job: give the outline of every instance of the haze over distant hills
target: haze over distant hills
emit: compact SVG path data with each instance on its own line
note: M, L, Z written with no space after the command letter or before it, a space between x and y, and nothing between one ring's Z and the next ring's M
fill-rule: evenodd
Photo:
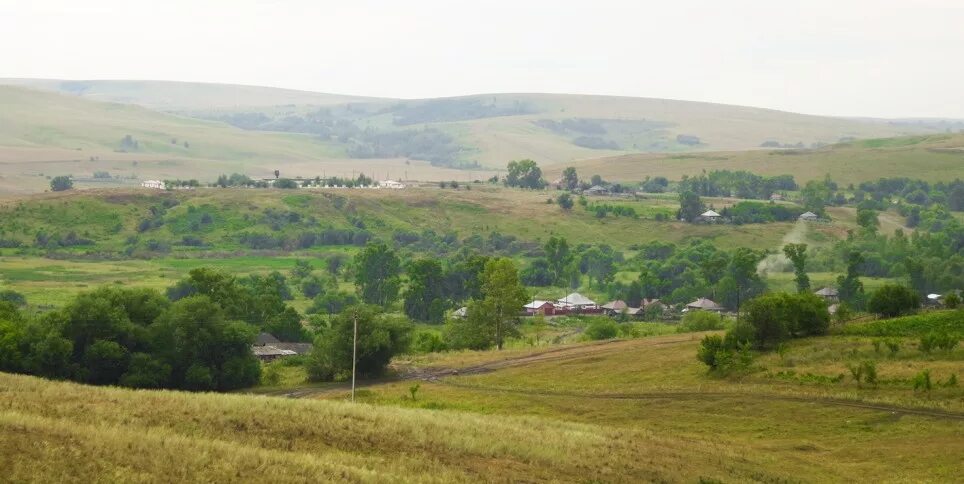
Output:
M750 107L660 99L558 94L492 94L420 100L383 99L252 86L159 81L70 81L35 79L0 79L0 98L0 191L36 191L44 188L46 176L69 173L84 179L101 170L133 180L149 177L211 180L220 173L238 171L265 177L277 168L290 176L347 175L363 171L379 178L464 179L486 177L485 171L503 168L508 160L530 158L546 166L625 155L632 161L647 153L673 154L768 149L814 149L854 139L942 133L961 129L956 124L931 120L888 120L821 117ZM615 173L612 167L626 166L624 160L605 169L616 179L643 173L637 168Z

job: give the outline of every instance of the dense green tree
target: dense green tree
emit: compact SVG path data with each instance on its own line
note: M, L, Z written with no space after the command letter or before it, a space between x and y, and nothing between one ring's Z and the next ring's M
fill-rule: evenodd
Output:
M455 303L460 303L469 299L477 299L481 297L481 276L484 271L485 265L489 259L487 256L475 254L469 255L463 253L459 259L450 262L445 271L445 295Z
M332 254L326 258L325 263L326 270L333 276L337 276L339 272L343 266L347 257L342 254Z
M70 176L57 176L52 178L50 182L50 186L52 191L63 191L68 190L73 188L73 182Z
M868 310L883 317L894 317L915 312L920 306L920 297L914 290L898 284L886 284L877 289L871 296L868 302Z
M135 388L164 388L170 386L171 367L167 364L147 353L136 353L131 356L127 371L120 379L119 383L123 386Z
M857 250L849 250L846 255L847 273L837 277L838 295L840 300L857 309L863 308L864 302L864 288L862 283L859 279L859 267L865 260L861 252Z
M724 289L724 301L739 312L742 301L763 291L764 285L757 271L757 267L765 254L746 248L738 248L733 252L726 271L727 275L722 279L719 287Z
M314 298L312 306L306 311L311 314L322 314L333 315L341 312L346 308L358 304L358 299L354 294L337 290L335 291L327 291Z
M528 286L551 286L555 281L550 270L549 262L543 258L532 260L532 263L521 272L520 278L523 283Z
M507 186L535 189L541 189L546 185L542 177L542 173L535 161L527 159L514 161L509 162L507 167L508 173L506 179Z
M404 312L410 318L416 321L432 323L441 323L444 318L444 313L447 305L445 298L445 280L441 264L435 259L418 259L408 264L406 271L409 281L408 285L403 295L404 303Z
M447 346L457 349L483 349L495 346L501 350L505 339L518 334L519 313L522 307L528 300L528 295L520 282L517 269L513 261L507 257L488 260L483 274L482 299L469 301L466 317L452 320L446 325L445 336Z
M613 254L602 250L598 247L592 247L582 253L580 265L581 272L589 276L590 286L592 280L596 280L600 286L604 285L611 281L615 274L615 266Z
M870 209L857 209L857 222L866 234L876 234L880 224L879 221L877 211Z
M573 190L579 186L579 181L577 173L575 167L570 166L564 169L562 173L562 185L565 189L569 190Z
M699 196L695 193L691 191L686 191L679 194L680 207L678 215L678 218L690 222L695 221L701 214L705 212L705 206Z
M404 319L381 313L380 308L373 306L353 306L345 310L333 319L330 328L326 330L315 340L314 347L306 363L310 379L314 381L329 381L337 378L351 376L354 330L357 321L357 375L364 378L381 376L393 356L408 349L411 342L412 324Z
M400 261L395 252L382 243L370 243L355 256L354 264L356 273L355 283L359 287L362 301L368 304L373 304L384 306L391 304L397 297L400 283L398 275L400 271Z
M497 258L489 261L483 274L482 301L485 311L490 317L495 328L494 333L496 347L501 351L505 338L519 322L519 312L529 299L526 291L520 282L516 265L510 258Z
M754 343L761 348L771 348L792 337L796 337L825 334L829 327L829 314L825 302L819 297L809 293L792 294L784 293L772 293L755 298L746 304L745 320L754 327Z
M551 278L554 284L564 284L566 280L566 276L568 267L573 261L573 255L566 239L560 236L552 236L547 241L543 247L551 276Z
M791 262L794 268L796 286L798 292L806 292L810 290L810 281L806 271L807 249L807 244L801 243L789 243L782 248L785 255Z
M309 260L303 259L297 259L294 266L291 270L291 277L294 279L302 279L310 276L314 268Z
M127 349L114 341L96 340L84 351L83 362L85 366L87 381L94 384L110 384L117 383L128 368L129 356Z
M153 353L164 364L171 368L171 379L174 386L189 390L231 390L256 384L260 378L260 364L250 350L258 330L244 323L228 320L224 310L207 296L199 295L181 299L172 304L151 327Z

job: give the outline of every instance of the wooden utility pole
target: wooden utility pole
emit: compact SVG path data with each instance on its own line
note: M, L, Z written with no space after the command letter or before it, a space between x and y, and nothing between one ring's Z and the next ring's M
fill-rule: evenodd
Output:
M355 400L356 376L357 354L357 332L358 328L357 317L357 312L353 314L353 353L352 376L352 380L351 401L354 402Z

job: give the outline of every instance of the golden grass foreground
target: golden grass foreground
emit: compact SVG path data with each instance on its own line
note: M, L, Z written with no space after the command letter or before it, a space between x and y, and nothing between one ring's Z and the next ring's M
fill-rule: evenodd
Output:
M468 413L384 407L328 401L305 401L253 396L126 390L47 381L27 376L0 374L0 464L4 480L19 482L81 482L234 481L312 482L323 481L379 482L580 481L693 481L705 476L743 480L773 479L778 476L760 472L752 461L710 438L703 440L656 435L644 430L629 430L530 417L476 415Z

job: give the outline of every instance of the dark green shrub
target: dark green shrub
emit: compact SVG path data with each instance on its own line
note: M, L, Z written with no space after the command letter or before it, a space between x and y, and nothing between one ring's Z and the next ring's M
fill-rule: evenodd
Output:
M724 328L724 323L721 315L713 312L705 311L694 311L686 314L677 328L677 332L694 332L701 331L720 330Z
M911 289L900 285L890 284L881 287L873 293L868 304L868 310L881 316L890 318L912 313L920 307L920 299L917 293Z
M618 336L619 330L618 324L610 320L593 320L586 329L585 333L590 340L599 340L612 339Z

